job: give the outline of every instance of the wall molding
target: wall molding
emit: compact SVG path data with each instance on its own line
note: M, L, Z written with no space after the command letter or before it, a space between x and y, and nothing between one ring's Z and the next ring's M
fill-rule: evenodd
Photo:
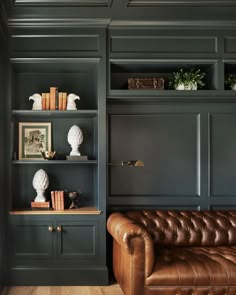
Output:
M127 6L130 7L146 7L165 6L227 6L236 6L236 1L234 0L224 0L226 1L218 0L170 0L129 0Z
M102 18L70 18L49 18L45 19L41 18L28 19L14 18L9 18L8 21L8 25L9 27L26 28L32 28L51 27L49 28L61 27L65 28L80 27L78 28L85 27L87 28L90 27L96 28L101 27L107 27L109 24L111 20L110 19Z
M6 41L7 37L8 33L7 34L8 30L8 22L7 13L7 9L6 5L4 1L3 0L0 4L0 31L1 37L5 39Z
M61 6L68 7L73 6L92 7L109 7L112 5L112 1L114 0L12 0L13 5L14 7L25 6L34 6L32 7L39 6Z
M121 27L123 28L127 28L127 30L131 28L134 29L139 30L142 28L150 28L154 29L162 27L172 27L173 30L181 28L190 28L188 27L200 29L205 28L203 29L216 28L215 29L224 27L225 28L235 28L236 26L236 21L229 21L225 20L219 21L218 20L210 21L205 20L195 21L187 20L189 21L177 20L168 20L162 21L164 20L157 21L153 20L149 21L143 20L111 20L109 27L113 29Z

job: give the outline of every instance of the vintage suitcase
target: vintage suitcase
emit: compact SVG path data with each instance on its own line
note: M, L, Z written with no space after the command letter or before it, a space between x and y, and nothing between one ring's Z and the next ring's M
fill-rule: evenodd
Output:
M162 78L128 78L128 89L152 89L163 90L164 88L164 79Z

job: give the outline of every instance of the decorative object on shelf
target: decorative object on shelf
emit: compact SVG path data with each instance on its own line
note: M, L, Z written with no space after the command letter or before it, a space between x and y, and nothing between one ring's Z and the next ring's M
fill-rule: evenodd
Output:
M120 166L133 167L142 167L144 166L144 162L140 160L129 160L127 161L123 161L120 163L108 163L108 165Z
M162 78L128 78L128 89L139 89L141 90L146 89L150 89L163 90L164 88L164 79Z
M19 122L19 160L43 160L41 152L44 151L50 151L51 149L51 123L49 122Z
M50 203L49 201L45 202L47 201L43 202L31 202L31 208L36 209L49 209L50 207Z
M51 191L51 197L52 207L53 209L61 211L64 210L65 206L64 201L64 191Z
M75 102L76 100L80 100L80 97L79 96L72 93L68 95L67 100L67 110L77 110L76 104Z
M32 181L33 186L37 193L37 195L34 200L36 202L45 202L46 200L45 196L44 195L45 191L48 187L49 185L49 181L47 173L42 169L39 169L35 174L33 178L33 183Z
M76 204L76 200L78 196L78 193L75 191L71 192L70 193L69 191L68 196L71 201L71 205L70 203L69 209L77 209L78 207Z
M32 110L42 110L42 96L38 93L36 93L29 97L29 100L33 100L34 102L32 108Z
M41 153L44 159L47 160L53 160L55 158L56 152L57 151L42 151Z
M85 155L81 156L73 156L67 155L66 158L66 160L73 161L87 161L88 160L88 156L83 156Z
M236 90L236 74L228 74L225 79L225 84L229 86L231 90Z
M173 78L170 80L169 85L170 87L175 89L178 90L196 90L199 88L204 86L206 84L201 80L205 77L206 73L201 73L201 70L199 69L196 70L194 69L187 70L181 69L178 71L173 73Z
M68 133L67 139L69 144L71 145L72 151L70 152L70 156L81 156L81 155L78 149L81 144L83 141L83 135L82 131L77 125L73 125L70 129Z

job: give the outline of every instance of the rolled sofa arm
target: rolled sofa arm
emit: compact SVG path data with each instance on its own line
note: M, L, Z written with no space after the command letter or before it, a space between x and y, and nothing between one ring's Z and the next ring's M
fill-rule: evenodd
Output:
M151 236L144 227L128 217L121 213L112 213L109 217L107 223L107 228L109 232L112 236L115 241L119 244L121 248L127 252L127 255L130 255L140 256L140 261L144 262L143 268L145 277L146 278L151 274L154 266L155 261L154 248L153 241ZM143 249L139 247L134 247L139 239L143 245ZM141 253L134 253L138 250Z

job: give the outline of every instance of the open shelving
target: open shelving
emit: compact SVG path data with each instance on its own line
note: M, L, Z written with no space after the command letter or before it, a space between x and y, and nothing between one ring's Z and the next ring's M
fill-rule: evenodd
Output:
M159 60L119 60L111 59L110 62L110 95L116 94L116 91L123 91L127 95L133 95L133 91L142 91L142 95L145 90L128 90L128 78L150 78L154 77L159 78L163 78L165 82L164 90L147 90L150 91L155 91L155 95L159 94L161 95L165 94L168 95L165 91L177 92L169 87L169 81L172 76L173 72L180 70L182 68L186 70L194 68L195 69L200 69L201 71L206 73L206 77L204 79L205 85L201 91L213 91L219 88L217 81L217 77L218 67L217 60Z
M40 169L44 169L49 178L49 187L46 193L47 198L50 200L50 190L78 191L80 195L80 206L99 208L98 195L98 123L98 70L99 58L11 58L12 96L12 108L11 112L12 124L11 136L12 140L12 148L11 152L12 164L12 171L11 171L13 187L11 187L12 195L10 210L11 212L15 208L22 210L20 214L23 214L25 208L30 207L30 202L33 201L35 193L31 183L35 172ZM51 123L52 129L52 149L57 152L55 160L32 160L28 159L19 161L18 154L19 139L18 130L19 122L47 122ZM29 97L35 93L49 92L50 87L57 86L60 91L65 91L68 93L74 93L80 96L80 100L76 102L77 106L77 110L72 111L68 110L63 111L55 110L32 110L32 101L29 101ZM68 131L73 124L78 126L82 129L84 139L79 149L81 154L88 156L88 160L74 161L66 160L66 155L70 154L71 148L67 140ZM53 211L48 210L46 214L53 214ZM69 211L65 211L64 214L69 214Z

